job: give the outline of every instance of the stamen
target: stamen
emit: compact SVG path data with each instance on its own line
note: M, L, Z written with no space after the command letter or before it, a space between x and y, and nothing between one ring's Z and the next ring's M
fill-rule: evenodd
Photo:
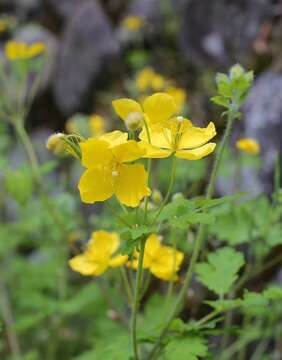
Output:
M177 116L176 119L180 122L182 122L184 119L184 117L182 116Z
M112 172L112 176L115 177L119 175L118 171L114 170Z

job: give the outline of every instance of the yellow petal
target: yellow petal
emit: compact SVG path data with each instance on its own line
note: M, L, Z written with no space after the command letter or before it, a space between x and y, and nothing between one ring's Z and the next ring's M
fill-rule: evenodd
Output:
M206 143L216 135L216 131L215 126L213 122L210 122L208 126L206 128L202 128L191 126L186 127L184 130L179 143L178 148L181 149L195 148L203 145Z
M126 255L117 255L112 258L111 258L109 262L109 266L114 267L118 267L124 265L128 260L128 256Z
M113 185L113 179L112 175L111 170L107 169L102 169L94 169L86 170L82 175L79 182L78 186L82 202L87 203L93 203L97 201L105 201L113 195L114 186Z
M180 268L182 262L184 257L184 255L182 252L175 250L171 247L167 246L161 246L158 252L158 256L155 260L150 266L150 270L153 274L155 276L163 280L167 281L176 280L176 274Z
M147 131L144 127L139 136L140 139L146 142L150 142L151 140L151 144L154 146L165 149L171 149L172 139L172 134L170 129L159 125L150 125L149 128L150 141L149 141Z
M128 98L121 98L123 99L114 100L112 103L113 106L115 111L119 117L126 121L128 117L131 113L142 113L142 109L140 105L140 104L133 100Z
M171 155L172 151L167 149L162 149L158 147L152 145L146 142L141 141L139 144L140 144L140 148L141 147L144 149L145 153L143 156L143 158L165 158Z
M8 41L5 47L5 54L8 60L13 60L22 59L26 58L27 46L25 43L16 41Z
M95 252L99 255L105 254L105 255L110 257L114 252L118 249L120 242L118 234L113 232L113 233L102 230L98 231L92 232L91 239L89 242L87 247L87 251Z
M202 146L198 148L190 150L182 150L176 151L176 155L179 159L180 158L188 160L197 160L201 159L206 156L213 152L216 146L216 144L214 143L209 143L207 144Z
M119 201L123 204L130 207L134 207L138 206L140 202L144 197L150 195L150 190L148 187L148 175L143 165L139 164L132 165L121 165L119 171L119 176L116 177L115 186L115 193Z
M102 267L90 260L83 253L82 255L78 255L69 260L69 264L72 270L73 270L87 276L94 275L99 275L105 271L107 267L107 265L102 266Z
M145 248L143 263L144 268L149 268L156 257L158 257L159 250L161 246L161 242L159 237L155 234L151 234L147 239L146 241Z
M141 147L138 145L140 144L133 140L130 140L125 143L119 145L112 148L112 152L115 157L116 161L120 163L126 162L130 162L141 158L143 154L144 156L145 150Z
M148 116L150 123L159 123L168 120L176 111L176 105L174 100L173 97L165 93L157 93L153 95L146 98L143 105L145 114Z
M128 133L116 130L102 135L102 136L99 137L99 140L102 140L107 142L111 146L109 146L110 148L121 144L126 142L128 138Z
M185 104L186 98L187 97L186 92L183 88L172 87L168 89L167 88L166 92L173 97L177 107L177 112L181 112L183 109Z
M92 138L84 142L80 143L80 145L82 156L82 165L88 168L93 168L101 166L106 166L113 160L113 156L110 150L109 149L109 144L105 141L100 140Z
M46 48L45 44L41 42L37 42L37 43L32 44L28 46L27 51L27 57L30 58L34 57L43 53L46 49Z

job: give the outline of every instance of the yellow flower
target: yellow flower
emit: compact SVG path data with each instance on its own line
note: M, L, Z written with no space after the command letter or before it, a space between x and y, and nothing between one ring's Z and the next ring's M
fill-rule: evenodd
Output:
M131 31L137 31L142 28L144 24L144 20L140 17L138 16L130 15L126 17L125 17L123 21L122 20L122 25L126 30Z
M167 89L166 92L173 97L177 107L177 112L180 113L182 112L186 101L187 97L186 91L182 88L178 87L171 87Z
M151 89L155 91L159 91L164 89L166 82L164 78L150 67L146 67L139 72L138 72L136 77L135 80L135 84L138 91L143 92L147 91L147 90Z
M95 114L93 114L89 119L89 128L91 136L96 137L98 137L105 133L105 121L103 117L99 115Z
M114 131L101 136L97 139L91 138L80 144L82 156L82 163L87 169L81 176L78 187L80 191L81 200L86 203L93 203L97 201L105 201L115 194L119 201L123 204L132 207L136 207L145 196L150 196L150 190L147 185L148 181L148 175L142 164L127 164L143 157L144 151L135 140L127 140L128 134L118 131Z
M249 138L242 138L236 142L236 147L240 150L245 152L249 154L255 155L259 153L260 151L260 145L255 139Z
M175 280L177 279L177 275L176 275L179 270L184 257L183 253L169 246L162 245L159 237L155 234L151 234L148 238L146 242L144 255L143 262L143 268L149 269L152 274L158 278L168 281ZM137 269L137 260L138 254L137 251L134 255L135 259L128 265L131 266L135 269Z
M150 126L150 136L151 144L148 140L147 133L144 128L138 137L142 140L140 144L147 151L143 157L150 158L164 158L174 154L179 158L190 160L198 160L208 155L214 151L216 144L207 142L216 135L216 130L214 125L211 121L206 128L195 127L188 119L185 119L181 116L177 116L160 125L158 124Z
M81 254L76 256L69 260L69 264L72 269L73 270L82 274L83 275L94 276L98 276L105 272L109 267L118 267L124 265L129 258L125 255L114 255L116 252L120 244L120 240L118 234L102 230L93 232L90 240L87 245L86 250Z
M133 117L138 117L149 124L161 123L166 121L173 116L176 112L177 108L173 97L165 93L156 93L152 95L147 97L146 97L142 106L137 102L131 99L125 98L114 100L112 103L115 111L120 118L124 120L125 124Z
M32 58L37 56L43 53L46 49L46 48L45 44L41 42L37 42L32 44L28 44L23 42L15 41L8 41L5 47L5 54L8 60L24 60Z

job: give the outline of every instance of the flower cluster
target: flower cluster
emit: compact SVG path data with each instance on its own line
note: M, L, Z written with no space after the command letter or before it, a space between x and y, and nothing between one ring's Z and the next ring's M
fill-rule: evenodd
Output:
M84 141L80 143L82 165L86 168L78 184L82 201L86 203L93 203L97 201L104 201L115 195L122 204L131 207L137 207L145 196L149 196L151 192L148 186L148 175L143 164L136 164L135 161L141 158L163 158L172 155L189 160L198 160L210 154L215 149L215 143L208 143L216 134L214 124L210 123L205 129L194 127L190 121L180 116L175 116L178 110L173 97L165 93L157 93L146 98L143 105L131 99L121 99L113 101L113 105L116 112L124 121L128 125L134 123L134 128L141 128L142 130L139 135L139 141L128 139L128 134L120 131L115 131Z
M105 201L115 196L120 204L134 208L138 207L143 199L151 195L151 190L148 184L149 173L143 164L137 161L143 158L164 158L172 156L188 160L198 160L208 155L214 151L216 144L209 141L216 135L215 125L211 122L206 128L200 128L193 125L191 121L182 116L176 103L174 97L164 92L159 92L145 98L143 104L128 98L113 100L113 107L117 115L124 121L129 133L116 130L107 133L103 133L101 118L96 116L89 119L95 130L90 138L86 139L78 134L51 137L48 143L49 148L57 146L58 140L63 140L67 145L80 160L85 169L79 181L78 187L82 201L89 204L101 201ZM113 255L117 250L119 245L119 239L117 234L111 234L104 231L97 231L92 234L92 238L83 254L76 256L69 261L72 269L86 275L100 275L109 267L126 264L136 270L139 256L138 245L133 253L133 258L128 260L127 256ZM151 272L157 278L168 281L173 281L177 279L177 274L185 255L174 247L162 244L159 237L152 232L145 243L143 267ZM144 212L148 211L148 201L144 208ZM162 200L159 193L159 203L168 200Z
M81 273L83 275L94 276L98 276L102 274L110 267L118 267L124 265L129 258L125 255L116 254L120 244L120 240L118 234L101 230L96 232L93 232L91 238L88 243L84 252L81 254L74 257L69 260L69 264L72 269L77 272Z
M162 245L160 237L155 234L151 234L146 241L143 263L143 268L148 270L156 277L162 280L169 281L174 281L177 279L177 275L176 275L179 270L184 258L184 254L170 246ZM137 270L138 260L137 262L138 254L137 250L134 254L134 259L128 263L128 266L132 267Z

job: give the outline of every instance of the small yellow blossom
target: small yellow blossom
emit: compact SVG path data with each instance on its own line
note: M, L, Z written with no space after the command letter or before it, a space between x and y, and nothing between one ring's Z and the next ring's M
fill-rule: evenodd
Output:
M177 280L177 273L179 270L184 258L184 254L181 252L169 246L162 245L159 237L155 234L151 234L148 238L146 242L144 255L143 262L143 269L149 269L152 274L158 278L167 281ZM138 263L137 259L138 255L138 251L134 255L135 259L128 265L136 269Z
M177 113L181 113L183 110L187 97L186 91L182 88L178 87L171 87L167 89L166 92L173 97L177 107Z
M143 127L143 129L139 136L141 143L146 152L143 157L150 158L164 158L174 154L176 157L188 160L198 160L208 155L214 151L216 144L207 142L216 135L216 130L214 125L211 121L206 128L194 127L190 120L186 119L180 116L169 119L168 121L161 124L152 124L149 129L150 135L150 141L148 140L147 131Z
M138 72L136 77L135 80L135 84L138 91L143 92L150 90L158 91L163 90L166 84L166 81L163 76L156 72L150 67L146 67L139 72Z
M86 247L86 250L81 254L76 256L69 260L69 264L72 269L73 270L83 275L92 276L98 276L102 274L110 267L118 267L124 265L129 258L125 255L116 254L116 253L120 244L120 240L118 234L101 230L99 231L93 232L91 238Z
M8 41L5 47L5 54L8 60L24 60L32 58L37 56L43 53L46 49L46 48L45 44L41 42L37 42L30 44L18 41Z
M126 30L131 31L137 31L141 29L143 27L144 23L144 19L141 18L141 17L133 15L129 15L123 19L122 24L122 25Z
M150 196L150 190L147 185L148 181L148 175L142 164L128 164L138 159L144 154L144 151L135 140L128 140L128 134L118 131L114 131L103 135L97 139L91 138L80 144L82 156L82 165L87 169L81 176L78 187L80 192L81 200L86 203L93 203L97 201L104 201L115 195L122 204L132 207L136 207L145 196Z
M92 137L98 137L104 134L105 132L105 120L102 116L95 114L94 114L90 116L89 121L89 127L90 133Z
M165 93L156 93L152 95L147 97L146 97L144 101L143 106L137 102L131 99L125 98L114 100L112 103L115 111L120 118L124 120L125 123L133 116L141 118L149 124L165 122L175 114L177 109L175 102L172 96Z
M255 155L259 153L260 151L260 145L255 139L249 138L241 138L243 139L239 139L236 143L236 147L240 150L249 154Z

